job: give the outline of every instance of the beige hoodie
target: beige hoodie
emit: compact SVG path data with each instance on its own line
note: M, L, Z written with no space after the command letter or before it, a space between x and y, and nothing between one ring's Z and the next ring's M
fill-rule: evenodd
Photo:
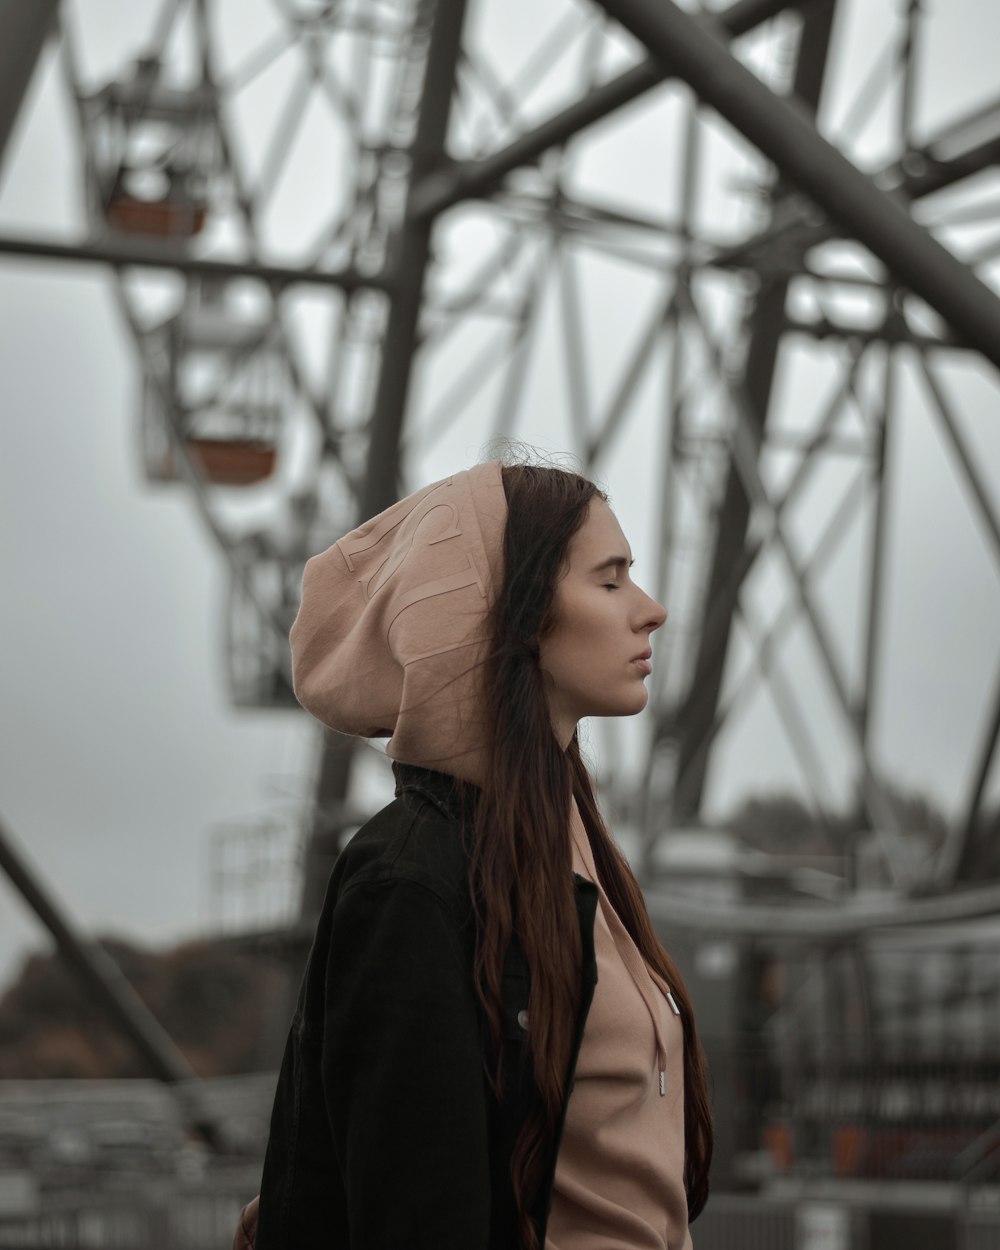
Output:
M486 738L480 678L487 644L485 619L503 579L503 539L507 510L499 461L473 467L409 495L308 561L304 573L301 605L291 631L294 687L300 702L321 722L343 733L370 737L389 736L388 755L476 782L481 781ZM546 1250L682 1250L689 1245L683 1184L683 1088L681 1026L668 1004L668 988L648 968L598 883L600 905L594 927L599 980L583 1037L557 1168ZM597 882L597 872L575 804L570 837L574 871Z
M295 693L301 704L325 725L346 734L389 738L389 756L475 781L480 775L484 730L480 680L487 612L503 576L503 536L507 512L500 462L492 461L461 472L409 495L306 562L301 604L290 635Z
M683 1032L668 985L646 964L600 884L585 828L574 802L571 814L573 870L598 885L599 897L594 933L598 981L588 1016L557 1162L545 1250L691 1250L683 1177L684 1145Z

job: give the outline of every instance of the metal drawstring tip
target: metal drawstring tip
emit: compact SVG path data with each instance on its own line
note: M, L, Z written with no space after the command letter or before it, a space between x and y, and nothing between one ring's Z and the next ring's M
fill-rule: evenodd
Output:
M666 997L675 1015L679 1017L680 1012L671 992L667 991Z
M659 1074L659 1092L660 1096L665 1096L665 1070L661 1070Z

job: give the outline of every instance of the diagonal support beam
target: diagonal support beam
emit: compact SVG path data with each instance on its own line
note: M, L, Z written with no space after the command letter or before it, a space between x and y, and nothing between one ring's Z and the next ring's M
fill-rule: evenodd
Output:
M745 538L744 547L730 569L714 600L708 603L701 625L706 661L717 662L723 654L727 636L726 622L736 608L740 590L759 556L766 548L765 535L759 533ZM801 495L818 464L818 458L813 452L827 441L829 431L849 394L854 391L855 379L862 357L862 350L855 349L846 379L836 390L818 422L809 444L803 446L800 462L782 493L773 500L775 515L780 519L788 512L796 499ZM706 724L711 715L711 700L707 700L700 685L692 683L683 701L659 727L659 735L675 734L677 725L689 724L698 725ZM815 567L819 568L825 539L821 538L812 558ZM772 629L777 629L783 618L779 617Z
M977 110L944 129L919 148L907 152L900 160L871 171L868 175L882 191L901 194L908 201L915 202L1000 163L1000 103L994 103L989 108ZM764 228L736 244L716 249L705 263L723 266L774 266L776 253L799 258L812 247L831 238L830 223L812 223L803 216L801 196L791 195L778 204L771 222Z
M462 201L488 194L496 189L504 177L514 169L532 164L547 150L563 145L577 133L608 116L663 81L667 75L655 57L651 57L617 77L589 92L586 97L555 114L495 153L475 161L449 165L429 173L414 186L409 210L416 219L433 217ZM788 8L794 0L737 0L728 9L714 16L713 23L730 38L739 37Z
M56 19L59 0L33 0L32 4L20 0L0 0L0 169L5 152L46 38Z
M885 193L820 135L800 105L775 94L732 56L724 45L724 32L712 22L695 20L670 0L599 0L605 10L647 46L666 74L682 77L701 98L747 138L836 223L883 261L894 277L938 311L961 338L1000 369L1000 299L968 269L911 218L901 203Z
M1000 511L994 505L987 480L977 466L975 451L969 445L953 413L953 406L946 395L942 385L923 352L918 352L915 357L919 372L931 400L932 409L957 461L992 548L992 554L998 572L1000 572Z
M909 199L919 199L937 192L1000 162L1000 101L994 100L988 106L974 110L946 127L897 162L879 172L880 184L887 187L899 186Z
M771 407L771 397L784 326L789 280L787 273L772 273L762 282L748 316L743 371L743 387L755 433L763 442ZM712 603L730 577L730 572L746 542L750 508L745 484L731 462L727 471L712 550L708 562L707 602ZM796 55L793 88L796 97L815 115L821 100L836 9L836 0L816 0L810 21L803 26ZM685 820L701 806L709 760L707 754L695 748L698 726L696 722L686 730L679 746L678 777L686 779L675 797L675 814ZM701 636L695 661L693 683L707 704L719 704L731 619L723 620L721 646L714 659L709 659L710 648L706 636Z
M941 888L948 889L958 883L977 879L977 871L981 872L980 860L987 847L988 837L1000 834L1000 829L988 830L983 823L982 801L989 775L1000 744L1000 673L997 674L989 702L992 707L992 715L983 734L966 801L942 853L936 884Z
M772 541L786 564L798 605L809 628L845 720L845 729L857 756L864 802L882 847L885 860L896 885L909 888L914 884L916 867L912 849L905 840L905 832L869 757L867 746L854 719L850 691L840 669L831 640L806 585L806 577L789 541L780 517L760 474L758 445L751 411L744 391L728 374L723 353L713 338L691 289L679 289L685 308L699 325L703 340L729 395L733 411L733 461L753 508L761 514L767 527L767 541Z
M778 671L771 661L771 654L779 651L785 634L798 619L798 602L794 599L785 603L775 620L766 628L756 628L745 601L738 598L733 610L741 615L751 639L755 665L762 678L771 681L773 672ZM692 743L692 759L707 754L714 740L726 724L731 722L752 692L755 669L751 666L722 703L717 704L711 721L695 721L698 732ZM814 581L833 553L857 500L858 488L864 484L860 476L836 509L810 558L802 567L803 579ZM798 757L803 774L813 793L817 809L824 823L828 823L819 796L819 788L807 768L812 767L815 778L822 775L821 768L807 759L802 748L809 746L807 732L801 732L791 717L797 718L793 692L789 689L785 697L779 690L775 702L784 717L783 705L792 709L792 716L785 718L791 749ZM674 784L681 789L685 784L684 775L679 769ZM685 723L683 712L676 717L678 725ZM698 690L694 689L689 697L697 698ZM772 682L772 695L778 690ZM775 505L780 512L781 503Z
M167 1084L189 1126L209 1145L218 1150L224 1143L219 1128L208 1116L197 1091L197 1076L180 1050L112 958L96 943L88 943L18 850L4 824L0 820L0 869L53 937L60 955L72 973L89 991L95 1004L128 1039L149 1070L159 1080Z
M467 0L423 0L414 15L414 35L421 28L428 41L415 129L409 151L413 170L403 223L393 242L395 285L382 345L378 379L370 421L367 475L360 502L360 520L377 514L398 498L399 454L414 356L418 345L418 322L424 294L424 280L430 258L433 222L415 219L410 207L417 178L440 161L447 132ZM316 795L316 812L307 850L301 904L303 917L318 916L332 865L337 857L342 829L327 813L341 811L349 792L353 754L352 739L329 731L325 736Z
M1000 738L1000 673L991 696L992 715L982 738L967 797L939 860L936 876L936 885L947 888L959 881L974 878L977 870L977 861L982 852L983 835L980 829L982 799ZM916 355L919 372L930 396L933 410L959 464L991 546L995 563L1000 569L1000 516L991 499L987 484L977 467L975 456L962 434L942 385L923 352Z

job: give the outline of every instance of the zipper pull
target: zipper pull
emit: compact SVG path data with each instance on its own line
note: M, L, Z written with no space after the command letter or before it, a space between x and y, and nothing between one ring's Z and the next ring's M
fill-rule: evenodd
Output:
M668 989L666 996L669 1003L675 1015L680 1016L680 1012L671 992Z
M661 1097L665 1096L665 1070L661 1069L659 1075L659 1093Z

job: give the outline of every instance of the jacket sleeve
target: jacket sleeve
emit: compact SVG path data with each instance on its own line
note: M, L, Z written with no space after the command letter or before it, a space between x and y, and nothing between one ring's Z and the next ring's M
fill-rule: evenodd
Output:
M340 897L333 912L326 974L322 1072L327 1110L346 1195L351 1250L430 1250L486 1250L490 1236L490 1170L480 1020L467 941L448 907L430 888L411 880L396 879L352 886Z

